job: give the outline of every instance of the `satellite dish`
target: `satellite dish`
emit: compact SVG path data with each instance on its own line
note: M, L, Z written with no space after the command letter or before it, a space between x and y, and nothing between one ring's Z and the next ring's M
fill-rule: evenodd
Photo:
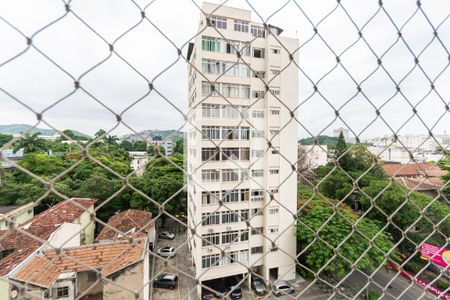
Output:
M18 291L16 290L12 290L10 294L11 298L13 299L17 298L18 294Z

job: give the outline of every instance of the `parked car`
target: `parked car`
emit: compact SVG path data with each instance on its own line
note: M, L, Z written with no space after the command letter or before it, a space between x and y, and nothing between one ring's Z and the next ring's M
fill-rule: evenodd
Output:
M159 233L159 238L162 239L173 240L175 236L172 232L167 231L163 231Z
M159 287L163 288L174 289L177 285L178 281L178 277L176 276L178 275L165 273L158 276L154 279L153 286L155 287Z
M295 291L294 287L289 283L283 280L277 280L273 285L273 293L275 296L279 296L283 295L290 294L294 293Z
M224 281L221 277L220 279L210 280L212 281L205 282L205 285L211 288L213 291L215 297L220 299L224 299L226 294L227 294L227 289L225 285Z
M241 299L242 297L242 291L240 285L240 280L235 276L231 276L226 278L225 279L225 283L228 290L228 291L232 291L230 293L230 298L233 299Z
M267 290L266 284L265 283L263 279L257 276L252 276L251 279L251 287L255 293L256 294L259 296L262 296L266 294Z
M168 246L161 248L157 251L158 255L162 256L163 257L174 257L175 255L175 251L174 247Z
M202 294L201 299L204 300L209 300L213 298L214 297L214 293L211 291L205 288L202 288Z

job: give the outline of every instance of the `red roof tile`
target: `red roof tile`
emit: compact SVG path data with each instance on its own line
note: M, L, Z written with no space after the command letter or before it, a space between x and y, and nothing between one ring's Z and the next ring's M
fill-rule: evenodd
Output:
M15 249L12 253L0 260L0 277L7 274L37 249L45 243L53 232L57 230L62 223L71 223L78 219L86 209L95 204L96 199L70 199L59 203L35 216L25 223L19 226L19 230L15 229L0 231L0 250Z
M443 182L438 178L413 178L397 177L396 180L405 186L410 190L419 191L434 191L438 190L443 186Z
M437 166L430 162L426 162L424 163L414 163L404 164L386 163L382 166L385 172L388 176L394 177L411 176L419 176L438 177L442 176L446 174L446 172L442 170Z
M34 258L16 273L11 279L29 283L40 286L47 287L51 287L60 274L64 273L85 271L93 269L98 270L104 278L124 268L142 260L145 246L144 240L140 240L136 240L131 244L125 241L106 244L98 244L62 249L60 254L53 250L45 251L41 255Z
M118 239L123 238L124 233L125 235L134 237L139 236L147 236L150 229L154 226L154 222L152 222L152 216L151 212L141 210L129 209L129 210L117 213L108 220L107 225L103 228L99 234L96 239L97 241L101 240Z

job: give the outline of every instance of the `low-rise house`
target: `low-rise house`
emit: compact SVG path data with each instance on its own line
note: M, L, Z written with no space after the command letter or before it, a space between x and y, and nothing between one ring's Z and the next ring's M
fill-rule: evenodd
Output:
M441 189L444 183L441 177L447 173L431 162L425 162L423 163L410 163L406 164L390 163L385 163L383 166L384 172L389 176L394 178L398 182L402 184L410 190L412 190L425 193L433 197L438 196L438 190Z
M15 152L14 151L13 149L9 149L1 150L0 153L0 157L2 157L15 162L20 161L24 156L24 149L22 148ZM4 168L4 170L9 171L7 172L12 172L16 169L14 165L10 162L5 160L0 159L0 166Z
M12 275L19 271L26 261L35 254L41 251L55 247L75 246L86 243L92 243L94 238L94 229L95 225L93 221L95 199L81 199L77 198L63 201L46 210L35 216L26 222L12 229L0 231L0 295L10 295L13 291L8 279Z
M100 242L114 240L122 240L131 237L135 238L139 237L148 239L149 249L152 249L155 241L155 225L151 212L133 209L127 209L129 210L117 213L109 219L107 223L96 238L96 242Z
M24 294L19 294L17 289L17 299L28 299L27 296L33 296L37 298L80 299L127 299L135 299L135 295L139 294L139 299L149 299L149 289L148 285L150 271L149 266L148 251L146 251L146 239L133 240L133 244L127 241L118 241L107 243L88 245L62 249L59 254L56 250L43 251L36 255L15 274L10 279L24 285L25 290Z
M24 223L31 219L34 215L34 203L30 203L20 206L0 206L0 230L5 230L9 229L9 223L14 222L16 226Z
M128 152L132 159L131 166L132 170L136 171L136 175L138 176L142 176L145 171L146 165L147 164L149 159L148 154L147 152L143 151L130 151Z

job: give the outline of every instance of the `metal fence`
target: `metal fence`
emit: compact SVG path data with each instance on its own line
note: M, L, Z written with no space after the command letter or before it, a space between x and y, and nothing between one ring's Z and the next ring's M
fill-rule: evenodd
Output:
M409 190L400 188L395 176L380 175L380 157L371 156L359 148L367 132L382 132L392 136L382 149L386 151L396 142L408 153L410 162L417 162L416 150L429 141L437 145L442 158L448 157L447 146L437 135L436 128L449 128L448 51L448 3L375 1L362 4L355 1L338 1L315 4L292 0L268 4L254 1L222 2L216 12L224 5L237 5L249 9L265 26L281 15L284 21L299 25L300 45L290 56L299 54L299 61L291 60L288 66L281 66L280 75L288 67L297 67L300 75L300 98L297 107L283 124L297 123L303 136L310 137L315 148L324 149L318 137L339 125L348 129L353 142L343 151L327 152L328 168L320 171L297 167L314 148L304 151L297 161L287 161L295 168L290 176L299 177L298 210L291 223L298 228L297 256L292 257L297 272L304 280L295 282L295 293L283 297L298 299L398 299L439 297L450 298L448 267L437 267L432 262L418 259L421 244L440 242L439 247L448 248L448 200L449 179L443 179L433 195L418 194L419 188L433 176L422 166L421 175ZM54 195L61 200L70 198L58 188L58 183L88 160L120 181L121 186L97 205L91 219L99 227L109 227L130 244L117 257L124 257L136 246L149 255L152 266L148 281L135 291L87 263L74 258L63 248L56 248L56 256L41 268L43 273L48 269L57 268L56 258L63 257L97 274L92 286L73 298L86 300L97 282L130 292L128 298L145 299L193 299L201 280L193 271L187 248L187 232L199 236L195 230L202 220L194 226L167 209L188 187L187 182L164 201L155 200L131 182L137 171L123 174L93 153L94 147L121 127L152 144L125 115L155 94L167 106L160 111L179 115L184 123L176 130L185 134L185 126L196 126L189 117L194 109L184 109L160 87L165 76L178 64L187 69L191 66L200 77L214 85L221 76L212 82L186 58L188 44L210 24L204 24L186 40L177 43L152 17L163 14L170 19L169 11L159 7L162 1L123 1L133 12L131 25L113 37L107 37L91 23L92 18L77 12L78 1L55 1L48 5L62 9L30 33L17 26L14 13L0 11L0 27L22 41L22 46L0 61L0 72L13 69L32 52L39 56L43 64L51 65L60 76L72 82L73 86L67 93L61 93L58 87L54 87L56 98L45 100L45 106L38 109L3 85L0 77L0 104L13 103L25 114L31 113L35 117L33 126L3 146L2 150L11 148L34 129L44 125L54 130L73 145L80 156L66 169L50 179L37 175L15 160L2 156L1 160L13 166L18 174L32 178L45 188L45 193L32 200L37 205ZM183 237L176 246L178 260L164 258L146 247L131 232L121 232L98 217L106 205L126 190L140 196L157 211L151 221L167 219L159 230L168 229ZM107 55L99 58L77 75L65 67L64 61L54 59L48 52L48 46L34 41L69 18L76 21L87 35L109 49ZM76 140L46 118L55 108L70 101L78 93L106 110L115 120L107 130L86 143ZM113 109L111 103L91 91L82 81L113 59L118 60L123 67L146 85L145 92L130 100L128 96L122 109ZM127 37L136 33L145 41L138 29L146 25L159 35L164 52L176 53L176 57L166 66L147 76L139 65L118 50L121 43L127 43ZM13 274L5 274L0 280L6 285L10 297L26 298L59 297L54 293L35 295L32 277L28 282L15 280ZM179 274L179 294L166 294L151 287L156 277L166 271ZM428 137L414 150L400 138L407 131L423 130ZM192 175L185 166L178 164L156 148L147 165L161 158L187 178ZM18 232L42 245L46 241L17 224L15 218L5 218L10 231ZM199 2L183 1L199 14L183 16L195 20L204 13ZM349 58L363 52L367 54L368 64L350 65ZM361 153L364 164L357 171L344 164L357 159ZM246 64L252 72L256 72L237 48L236 63ZM274 279L267 281L268 293L260 298L271 299ZM256 297L248 283L248 276L240 279L252 297ZM33 97L32 81L20 84ZM374 176L381 176L382 186L371 186ZM242 114L235 126L251 121ZM229 156L220 149L221 141L212 141L222 155ZM273 137L267 136L267 151L271 150ZM0 233L0 244L5 241L9 231ZM283 105L283 98L267 90L274 97ZM2 246L2 259L11 250ZM232 245L220 248L222 257ZM226 41L226 34L215 27L218 34ZM265 78L259 78L267 88L270 83ZM277 238L262 235L274 244ZM312 118L304 117L303 112L314 113ZM343 85L341 92L336 94L336 85ZM254 229L248 219L247 226L250 232ZM384 42L376 44L373 39L377 37ZM225 96L218 95L229 104L233 105ZM355 118L364 119L358 124L354 123ZM264 187L267 197L273 193ZM253 273L251 266L245 265L249 272ZM197 134L202 134L201 128L196 128ZM270 197L282 207L282 202ZM374 23L383 27L371 28ZM401 197L393 194L401 190ZM78 208L86 208L73 201ZM426 57L433 50L432 58ZM116 299L112 295L102 297ZM202 183L193 182L200 188ZM165 139L170 140L175 133Z

